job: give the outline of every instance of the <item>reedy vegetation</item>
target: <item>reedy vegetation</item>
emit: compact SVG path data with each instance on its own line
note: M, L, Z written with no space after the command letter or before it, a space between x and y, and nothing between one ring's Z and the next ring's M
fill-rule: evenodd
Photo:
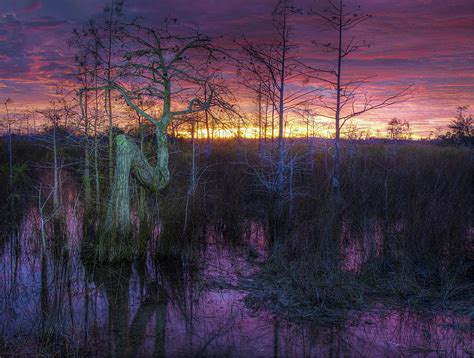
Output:
M199 155L195 159L200 178L194 191L189 192L192 145L187 141L173 141L170 157L170 174L173 180L156 198L148 196L145 205L150 210L140 225L139 231L129 240L133 243L127 253L131 257L143 253L157 220L161 226L160 238L153 252L161 257L194 257L193 251L203 243L210 226L215 226L229 240L238 244L249 222L262 223L266 228L269 256L256 278L243 284L261 301L299 316L308 318L308 311L320 315L336 309L365 306L375 298L416 305L437 304L453 307L453 303L466 302L472 295L473 250L472 245L473 158L471 149L411 142L404 144L389 142L358 142L352 150L343 142L341 154L342 184L340 197L334 197L330 183L331 171L324 171L325 153L317 150L311 159L306 154L306 143L295 140L288 156L296 157L292 185L293 196L289 195L288 180L283 212L275 223L273 193L266 188L253 168L266 168L255 141L244 141L244 150L237 150L243 141L215 141L211 155ZM24 204L14 205L9 212L18 212L27 201L28 183L38 175L39 168L34 168L26 148L36 148L36 163L50 163L51 155L46 148L38 150L35 143L14 142L17 165L28 168L28 174L18 179L16 192L3 191L4 204L13 196L23 199ZM82 167L76 161L80 150L61 151L65 163L77 163L67 169L80 179ZM96 246L92 252L87 250L87 244L98 244L93 230L87 233L84 252L88 261L104 260ZM143 203L132 181L131 209L137 212ZM204 153L207 142L197 141L198 152ZM4 144L1 156L8 153ZM85 222L95 222L90 216ZM102 166L104 176L107 169Z
M446 302L468 297L474 290L471 282L473 246L472 242L473 162L472 150L467 147L444 147L420 143L341 141L340 132L344 122L367 111L399 101L398 94L375 104L367 99L357 111L354 92L341 82L341 62L344 56L366 45L350 45L344 52L342 43L343 1L336 8L340 20L333 23L339 34L337 71L308 68L291 56L289 17L299 13L289 1L278 1L273 16L278 39L273 45L258 47L247 41L243 46L248 58L229 56L239 68L258 75L251 87L258 90L258 124L265 127L258 142L249 140L223 141L212 140L210 126L222 119L211 112L216 109L241 120L234 105L229 102L229 91L213 64L223 60L227 53L198 31L174 32L177 22L169 18L161 29L123 20L121 5L108 10L109 19L103 29L93 21L80 32L76 32L74 45L79 49L77 75L80 85L75 135L61 131L59 112L43 112L53 119L53 152L43 148L39 150L34 140L13 141L9 130L7 146L1 153L8 163L8 183L1 190L6 213L18 213L26 202L27 182L35 179L40 168L32 167L26 153L35 151L36 163L54 163L55 191L59 165L66 166L83 185L83 197L86 207L83 255L94 261L113 261L130 260L143 254L157 225L161 226L159 244L154 253L164 256L192 255L191 247L205 235L208 225L218 225L229 239L240 241L244 223L255 221L265 225L270 254L257 282L264 301L283 292L268 279L278 278L278 284L293 294L293 307L350 308L372 296L385 295L402 299L436 299ZM305 142L284 138L285 115L304 110L312 101L292 102L295 93L284 92L288 75L321 80L337 93L335 106L327 105L335 113L336 143L334 156L327 149L327 141L308 137ZM139 119L140 128L132 128L129 135L117 134L113 148L114 121L113 95L125 103ZM472 118L461 111L452 127L455 132L449 138L461 138L460 130L472 139ZM192 121L193 141L179 141L169 135L177 129L177 121L181 127ZM278 134L276 145L266 141L269 107L273 118L278 115ZM207 138L195 140L194 133L199 111L204 113ZM349 270L347 249L354 247L357 266ZM147 121L153 134L145 138L143 121ZM206 155L196 156L196 148L202 148L205 141ZM318 72L337 76L331 80L319 78ZM139 225L131 225L131 215L136 211ZM265 100L268 106L263 120L262 104ZM101 124L107 133L107 140L101 136ZM340 114L346 103L350 113ZM90 183L93 176L95 184L94 194ZM59 202L49 212L54 213Z

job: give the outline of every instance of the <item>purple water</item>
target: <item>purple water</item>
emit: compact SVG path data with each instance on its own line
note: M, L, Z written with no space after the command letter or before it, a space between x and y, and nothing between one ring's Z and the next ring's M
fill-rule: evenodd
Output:
M342 357L394 357L399 356L422 357L468 357L473 355L472 319L467 316L422 315L403 310L374 310L363 313L354 313L346 325L330 327L291 323L266 311L253 311L244 304L246 292L237 288L239 277L252 275L259 269L255 263L264 261L266 254L264 228L256 222L247 223L242 243L235 245L228 243L214 225L207 228L207 242L200 249L196 259L191 266L183 260L160 261L149 256L130 265L111 267L84 265L79 256L79 246L82 239L82 208L73 183L67 182L68 190L64 190L62 211L66 224L65 255L54 255L49 245L42 255L38 210L33 205L25 213L18 230L0 245L0 357L4 352L14 356L51 355L94 356L144 356L317 357L321 356ZM356 246L348 246L345 252L346 259L345 268L350 271L356 270L364 256ZM249 250L257 258L249 259Z

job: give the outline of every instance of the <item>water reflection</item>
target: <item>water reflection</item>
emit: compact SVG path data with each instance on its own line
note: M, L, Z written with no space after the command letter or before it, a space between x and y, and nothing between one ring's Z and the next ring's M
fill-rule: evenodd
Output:
M134 356L236 356L240 357L351 356L469 356L473 351L471 323L468 317L449 317L437 316L429 318L403 311L383 311L354 315L345 325L334 327L314 327L292 324L264 312L256 312L247 308L244 302L245 292L237 288L238 276L253 274L257 269L257 263L265 258L265 239L262 225L249 221L243 224L241 243L227 240L221 225L208 225L205 243L193 259L171 258L154 258L150 255L133 263L116 266L103 266L80 260L78 247L81 237L81 207L72 185L63 196L63 214L66 219L67 244L41 250L37 213L33 207L26 212L19 231L3 244L0 265L1 325L0 354L21 355L43 354L48 355L107 356L125 357ZM347 270L356 269L359 258L355 266L348 263Z
M351 272L359 272L361 269L363 264L371 257L376 257L381 254L383 243L383 229L378 222L368 222L363 229L355 230L346 223L343 223L341 233L342 269Z

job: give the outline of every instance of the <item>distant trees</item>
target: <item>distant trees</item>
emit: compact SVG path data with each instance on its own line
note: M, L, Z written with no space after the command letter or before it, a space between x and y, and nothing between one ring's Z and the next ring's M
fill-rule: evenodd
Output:
M409 139L411 135L410 130L410 125L408 121L399 119L395 117L388 122L386 130L389 138L395 140Z
M290 19L291 15L298 11L291 0L278 0L272 13L273 21L273 26L276 33L275 37L263 43L256 43L246 38L240 44L240 48L246 57L240 60L239 74L241 74L245 86L252 89L257 96L257 102L259 114L258 122L261 127L262 123L262 97L266 97L272 107L271 136L273 141L275 129L275 114L278 114L277 141L279 150L283 148L284 119L285 115L287 95L286 89L290 76L294 75L293 71L295 66L294 59L291 55L292 48Z
M447 142L458 144L474 146L474 120L472 114L468 114L469 106L460 106L456 108L456 113L455 117L448 126L448 130L446 134L440 135L439 138Z

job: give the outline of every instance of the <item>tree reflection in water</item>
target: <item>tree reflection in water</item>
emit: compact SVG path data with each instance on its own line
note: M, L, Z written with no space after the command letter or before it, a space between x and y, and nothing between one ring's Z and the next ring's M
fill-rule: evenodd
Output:
M17 229L0 242L0 318L0 355L54 355L130 357L135 356L357 356L398 356L402 354L424 356L467 356L473 352L470 318L466 316L452 317L437 316L427 317L403 311L366 312L338 327L313 327L289 323L264 311L254 311L246 307L244 300L246 293L235 286L239 276L251 274L257 270L255 263L265 257L263 226L251 221L243 223L244 227L235 231L244 235L240 243L227 240L221 229L224 225L206 226L206 241L186 257L146 257L127 264L106 266L80 260L78 247L81 237L82 210L73 185L69 185L64 201L65 235L66 242L51 242L43 251L37 229L38 219L34 207L27 210ZM258 259L248 260L250 251Z

